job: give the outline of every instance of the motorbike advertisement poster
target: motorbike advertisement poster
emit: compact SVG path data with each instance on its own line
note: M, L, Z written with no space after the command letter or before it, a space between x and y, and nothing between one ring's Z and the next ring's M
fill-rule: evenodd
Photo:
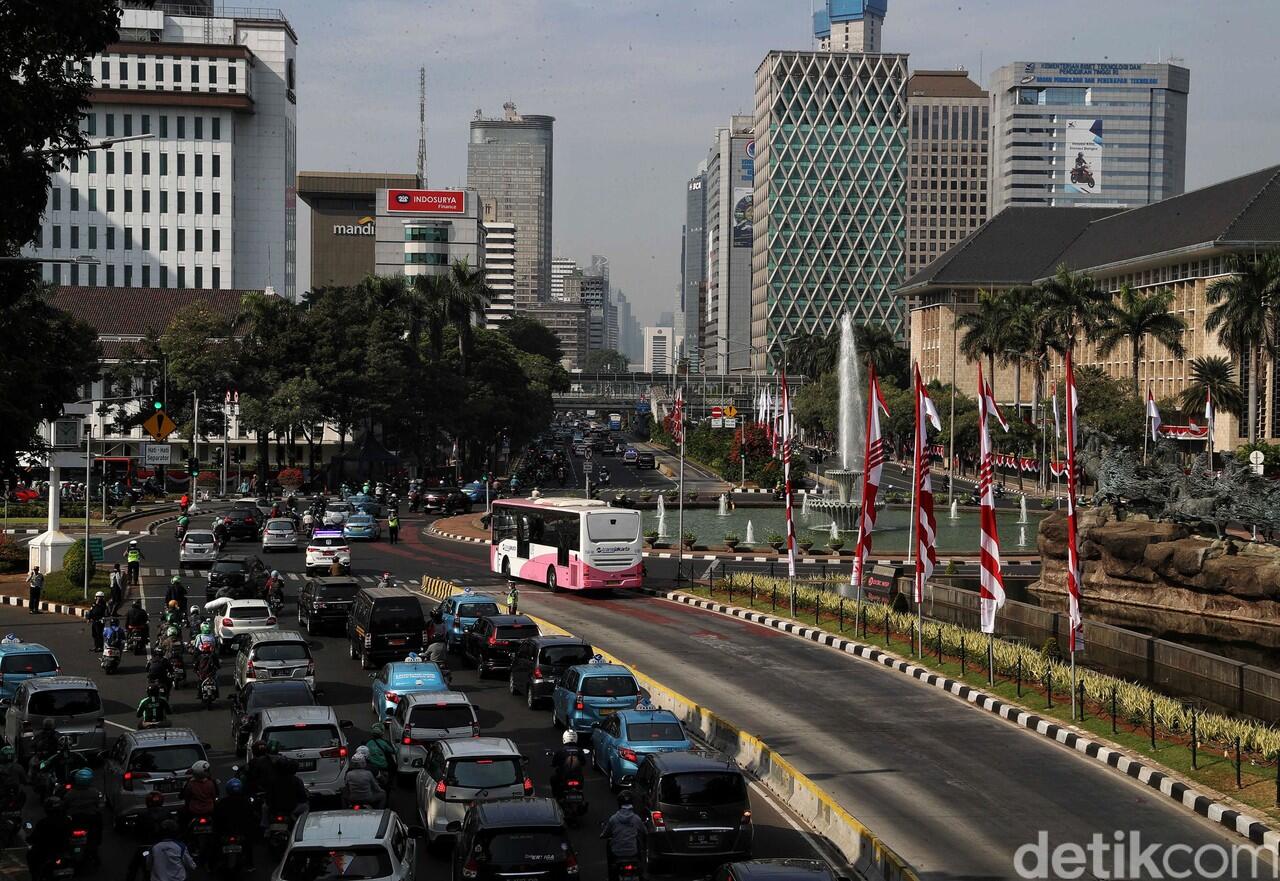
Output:
M1066 124L1066 171L1065 191L1091 195L1102 191L1102 119L1067 119Z

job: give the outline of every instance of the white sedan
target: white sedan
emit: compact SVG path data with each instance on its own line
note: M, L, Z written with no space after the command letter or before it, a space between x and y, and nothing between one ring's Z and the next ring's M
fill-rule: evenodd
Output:
M233 650L237 642L250 633L275 629L278 621L264 601L255 599L232 599L224 596L206 603L204 608L211 617L213 633L217 640L221 651L228 653Z

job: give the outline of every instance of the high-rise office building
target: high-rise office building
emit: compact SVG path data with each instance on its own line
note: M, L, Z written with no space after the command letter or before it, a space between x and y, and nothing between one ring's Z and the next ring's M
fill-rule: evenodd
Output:
M621 290L616 288L611 290L611 294L614 300L618 316L619 336L618 350L632 362L637 362L643 359L643 346L639 324L633 313L628 299Z
M643 328L644 340L644 372L651 373L671 373L673 368L674 337L673 330L670 326L647 326Z
M820 8L815 10L813 19L814 33L818 48L823 51L842 51L872 54L880 52L881 36L884 18L887 11L887 0L822 0Z
M43 278L58 284L174 288L271 289L288 298L296 297L296 34L279 10L257 9L214 14L211 4L122 9L119 39L85 63L93 84L82 124L90 142L124 141L77 156L52 177L44 222L37 242L24 252L35 258L93 258L98 265L44 263Z
M515 283L516 231L514 223L486 222L483 227L485 280L490 292L489 303L485 310L485 325L492 329L515 314Z
M481 223L482 207L475 192L471 190L393 189L378 189L375 222L375 272L380 275L440 276L449 274L455 263L464 262L473 269L483 268L484 228Z
M518 312L532 304L548 300L551 295L553 160L553 116L519 115L513 103L504 104L504 116L500 119L485 119L478 113L471 123L467 159L468 187L475 189L486 206L492 205L493 220L515 224L516 229L516 307Z
M586 271L576 270L563 278L564 288L564 302L580 303L587 307L588 324L587 351L617 348L617 309L610 296L607 276L593 273L590 268Z
M701 369L702 330L705 314L707 256L705 222L706 214L705 161L695 176L687 181L685 219L682 231L680 308L682 319L676 323L679 330L677 344L681 357L689 358L691 370L698 373Z
M531 306L521 312L528 317L541 322L556 334L560 342L562 353L561 365L570 370L582 368L588 348L587 338L588 330L588 307L580 302L549 302Z
M907 240L904 278L908 278L980 226L987 218L988 168L988 93L970 79L965 70L915 71L907 83L907 103L910 120L909 165L906 220Z
M554 302L564 301L564 278L579 268L576 259L565 257L555 257L552 261L550 289L550 300Z
M1132 207L1153 203L1184 192L1189 69L1172 64L1017 62L996 69L991 80L992 109L990 213L992 217L1008 205L1084 207Z
M352 286L375 271L375 224L377 193L378 189L399 188L413 189L420 185L416 173L380 173L301 171L297 177L297 195L311 209L310 242L312 288L334 285Z
M907 56L902 54L865 55L841 52L770 51L757 70L754 114L755 148L751 343L777 365L780 351L793 333L829 332L843 312L850 311L856 321L881 323L900 334L905 313L893 290L901 282L905 241L905 205L908 134L906 110Z
M752 117L744 115L732 117L729 125L718 129L706 162L705 185L706 305L702 360L709 372L724 374L750 365L753 197L753 186L755 149Z

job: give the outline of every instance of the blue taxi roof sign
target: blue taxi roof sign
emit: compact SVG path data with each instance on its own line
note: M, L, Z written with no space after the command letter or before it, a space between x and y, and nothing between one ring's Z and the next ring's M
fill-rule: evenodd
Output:
M589 664L594 665L601 665L606 662L601 654L598 653L593 656L589 662Z

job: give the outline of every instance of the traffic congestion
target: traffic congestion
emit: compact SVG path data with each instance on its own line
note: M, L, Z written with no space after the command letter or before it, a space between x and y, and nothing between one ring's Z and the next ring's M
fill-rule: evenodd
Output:
M399 500L374 488L342 497L237 500L213 510L184 512L175 529L124 547L128 591L120 598L96 597L88 622L9 617L0 651L0 697L7 709L2 769L6 784L2 831L28 843L28 864L37 880L99 876L110 868L162 881L186 861L208 875L252 874L284 881L392 878L552 878L733 877L730 865L769 858L807 878L837 878L799 825L735 764L701 747L672 713L655 707L629 668L608 662L587 640L552 631L518 609L519 595L500 578L438 601L419 592L411 560L371 566L392 552L389 523L399 523ZM404 529L421 529L425 521L411 513Z

